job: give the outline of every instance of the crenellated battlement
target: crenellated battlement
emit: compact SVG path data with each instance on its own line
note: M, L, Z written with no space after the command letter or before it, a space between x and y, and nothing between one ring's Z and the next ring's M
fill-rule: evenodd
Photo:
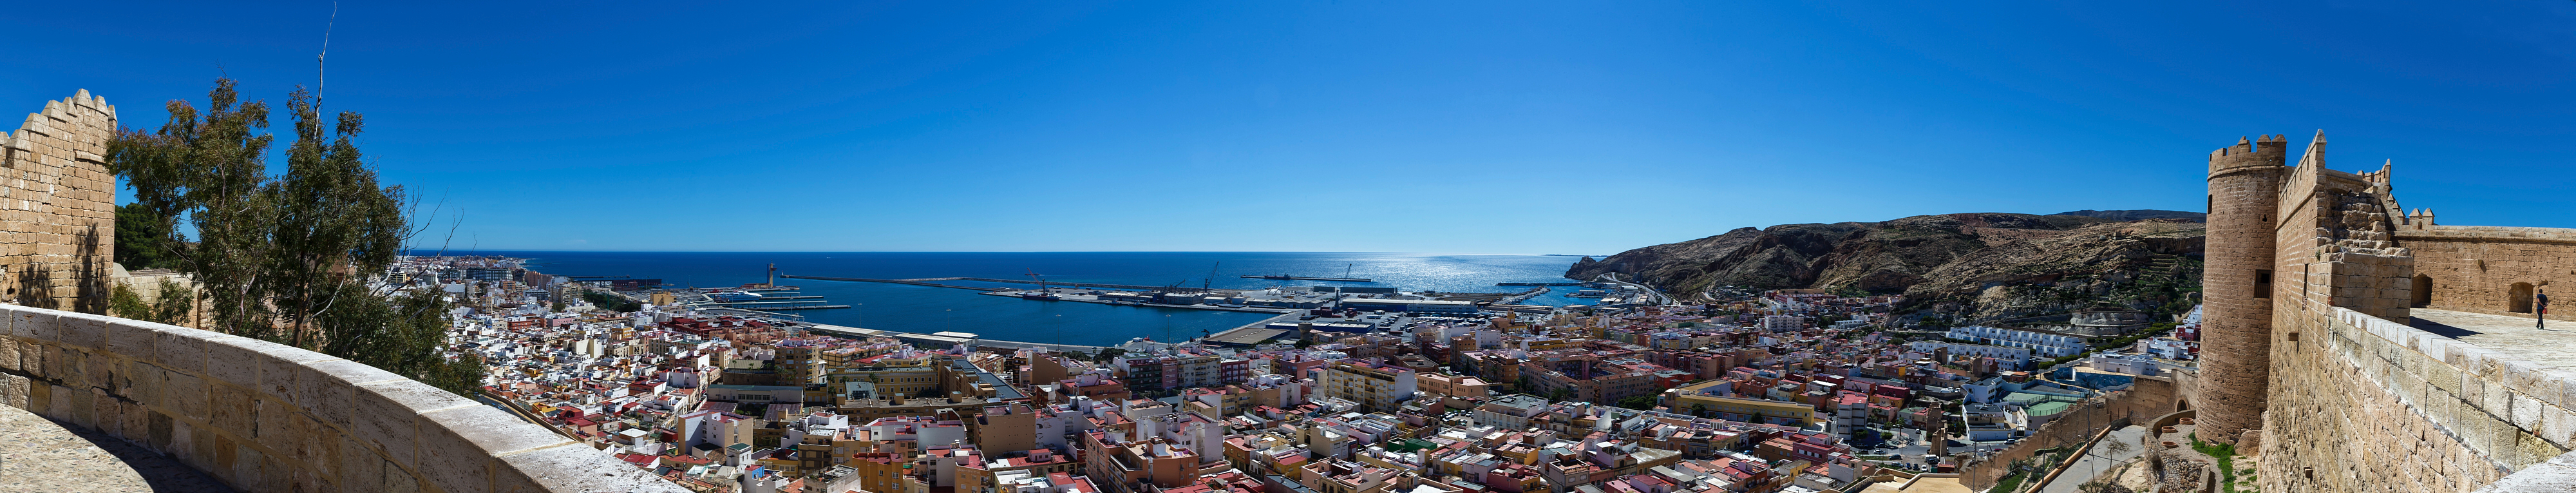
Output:
M2210 172L2213 174L2232 169L2261 166L2282 166L2286 155L2286 137L2279 135L2263 135L2252 141L2241 137L2236 145L2222 148L2211 152L2209 159Z

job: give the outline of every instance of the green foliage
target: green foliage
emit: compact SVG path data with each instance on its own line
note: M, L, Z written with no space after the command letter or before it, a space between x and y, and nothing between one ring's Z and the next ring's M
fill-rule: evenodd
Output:
M2024 471L2017 471L1999 480L1995 486L1987 491L1995 493L2010 493L2015 492L2020 485L2028 478L2029 473Z
M484 368L471 354L451 357L444 348L447 304L435 293L385 293L367 281L392 263L411 233L401 186L381 186L352 139L364 129L361 115L342 111L326 122L315 97L298 87L285 105L293 119L283 175L270 175L266 154L276 135L266 132L270 107L259 101L243 102L231 79L217 79L202 113L186 100L168 103L169 120L154 132L123 128L108 146L108 167L132 189L133 202L119 214L173 225L136 233L158 233L162 241L130 240L167 251L169 267L193 276L202 288L197 297L204 302L200 328L303 347L364 363L463 394L478 386Z
M585 300L605 310L616 312L630 312L637 311L643 308L641 304L612 293L596 291L585 291L582 296Z
M1618 407L1641 410L1651 410L1659 405L1659 401L1658 396L1652 395L1644 395L1623 398L1618 400L1615 405Z
M109 306L110 314L124 318L162 323L177 324L189 315L192 303L196 296L193 291L167 278L160 280L159 289L160 296L152 302L146 303L137 292L125 285L117 285L111 291Z
M450 359L444 346L449 325L446 315L452 307L437 291L415 290L391 296L368 296L362 292L343 293L335 299L342 304L322 313L321 324L330 328L319 352L358 361L463 395L471 395L483 379L484 367L472 356ZM365 288L353 286L345 289L360 290Z
M2217 461L2217 468L2222 474L2221 483L2222 491L2226 493L2235 493L2238 470L2233 467L2233 459L2236 455L2233 445L2199 441L2194 433L2189 439L2191 447L2198 452L2213 458Z
M116 222L115 257L125 267L134 270L177 267L177 259L169 244L172 237L172 222L167 218L154 214L140 203L131 203L116 207Z
M317 345L327 329L315 323L342 296L393 261L408 233L401 187L377 187L375 172L362 162L352 139L364 126L358 113L342 112L328 131L312 96L299 88L288 96L293 135L283 176L268 175L265 154L275 135L265 133L269 108L261 102L242 103L231 79L219 79L209 95L209 110L202 116L185 100L168 103L170 118L155 134L127 129L109 144L109 167L133 189L133 214L188 222L194 238L172 228L163 244L175 257L175 268L193 275L207 290L208 329L306 347Z

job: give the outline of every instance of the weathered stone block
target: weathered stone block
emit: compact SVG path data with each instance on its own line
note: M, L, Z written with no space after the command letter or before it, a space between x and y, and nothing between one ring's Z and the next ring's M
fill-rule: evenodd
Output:
M213 332L192 330L165 330L154 333L154 349L151 359L156 363L166 368L193 373L205 373L207 360L205 346L208 340L230 337Z
M92 388L90 401L89 412L91 419L90 427L94 430L107 435L122 437L123 418L119 411L118 401L114 398L97 389Z
M117 395L143 405L164 405L165 401L159 395L161 387L165 384L167 370L141 361L126 360L121 362L123 368L117 372Z
M351 425L353 394L358 384L406 379L401 376L360 363L344 360L330 360L308 364L305 372L299 373L295 383L296 399L307 411L325 422L345 428Z
M29 410L30 384L31 380L21 376L6 374L0 374L0 403L24 410Z
M336 477L329 478L338 486L337 492L352 493L375 493L383 490L385 462L382 458L371 453L365 453L365 447L354 442L347 442L341 448L349 455L342 459L340 468Z
M44 369L44 361L51 350L46 346L27 341L17 341L15 345L20 359L19 370L42 378Z
M74 352L81 367L79 385L97 388L112 388L115 384L115 364L120 360L112 355L92 352L88 350L76 351L67 348L64 350Z
M205 345L208 357L207 373L221 380L272 395L282 395L290 391L283 383L292 379L292 373L281 373L278 385L269 385L263 371L271 367L299 366L303 363L331 359L329 356L279 344L247 338L234 337L207 341Z
M555 434L490 407L472 406L422 414L418 460L421 464L417 468L432 484L449 493L481 493L490 491L497 463L494 457L510 453L570 442Z
M2540 430L2543 403L2519 392L2511 392L2509 396L2509 403L2511 410L2510 420L2515 427L2528 432Z
M59 416L54 418L84 428L96 429L95 414L92 409L93 393L87 389L54 386L51 391L54 398L52 404Z
M2554 406L2549 406L2541 410L2541 427L2534 433L2539 437L2563 448L2576 448L2576 413Z
M326 477L337 477L345 439L341 433L301 413L291 413L288 420L284 448L272 448L280 453L280 460L310 468Z
M384 473L381 492L365 492L368 493L418 493L430 489L423 479L388 463L384 469Z
M147 402L168 410L188 419L202 422L210 420L208 414L211 408L205 380L197 376L182 372L164 370L161 374L161 379L154 391L153 399Z
M274 453L291 450L295 443L303 438L297 435L300 429L295 426L295 419L302 414L288 404L269 396L254 396L254 423L256 433L245 437Z
M56 315L61 312L28 308L15 308L7 311L7 316L11 319L10 326L16 335L47 343L59 342L61 336L57 326Z
M646 493L684 493L689 491L616 459L604 452L577 444L567 444L507 456L502 459L503 467L496 476L494 491L498 493L525 493L611 491Z
M123 319L112 319L105 324L106 351L112 353L135 359L150 360L155 356L152 350L154 342L162 331L159 324Z
M255 438L258 429L257 400L253 394L241 388L216 382L208 382L209 407L207 422L209 426L243 439Z
M222 437L191 424L174 420L171 429L171 444L167 451L175 457L195 470L209 472L218 470L216 459L217 443L223 441ZM222 445L220 449L229 450L230 445Z
M406 468L418 469L418 444L420 440L420 417L421 413L476 406L475 402L415 381L401 380L360 384L354 398L354 417L350 430L354 438L383 452L388 459Z
M145 415L148 436L145 443L153 450L162 454L175 456L179 453L173 446L174 425L179 425L168 414L146 407L141 412Z
M106 327L113 318L105 316L70 312L64 312L57 315L57 327L61 344L66 346L92 350L105 349Z
M291 462L280 460L277 466L285 472L278 491L283 491L299 493L309 492L316 493L325 493L331 490L329 482L325 481L326 475L314 468L302 466Z
M266 454L258 454L258 460L252 461L242 461L248 463L252 474L247 477L251 480L240 484L249 485L248 489L259 491L272 491L283 492L288 491L286 467L274 457Z
M127 440L139 443L145 443L151 438L150 417L155 414L147 408L125 401L118 401L118 414L122 422L123 431L119 436Z

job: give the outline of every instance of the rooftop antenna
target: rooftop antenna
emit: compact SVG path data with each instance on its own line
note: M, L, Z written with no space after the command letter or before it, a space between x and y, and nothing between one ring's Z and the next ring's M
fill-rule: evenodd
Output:
M327 82L325 60L327 53L328 41L332 30L336 23L337 2L333 2L333 11L326 23L326 31L321 50L317 55L317 84L315 90L315 113L319 116L324 87Z

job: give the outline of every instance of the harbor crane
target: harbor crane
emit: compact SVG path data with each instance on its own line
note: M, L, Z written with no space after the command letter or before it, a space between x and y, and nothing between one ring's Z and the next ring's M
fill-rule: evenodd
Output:
M1207 277L1203 279L1201 291L1202 294L1210 292L1213 278L1218 274L1218 266L1222 266L1220 261L1212 264L1211 270Z
M1027 273L1023 275L1030 277L1040 288L1039 293L1047 292L1048 289L1041 274L1034 273L1033 269L1023 269Z

